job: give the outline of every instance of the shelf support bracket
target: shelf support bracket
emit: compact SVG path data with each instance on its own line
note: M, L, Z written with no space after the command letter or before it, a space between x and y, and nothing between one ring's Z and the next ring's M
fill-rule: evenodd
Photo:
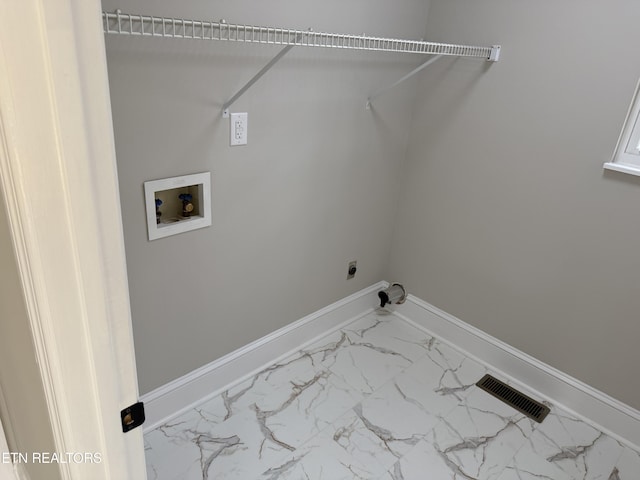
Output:
M287 45L272 59L250 80L232 97L226 102L224 104L222 108L223 112L223 118L229 118L229 107L239 98L268 71L285 55L296 45Z
M501 45L493 45L488 59L486 60L493 62L497 62L499 59L501 51Z
M380 89L375 92L368 97L366 103L366 109L370 109L372 100L380 96L416 74L439 59L443 57L443 55L436 55L425 62L401 78L391 85Z

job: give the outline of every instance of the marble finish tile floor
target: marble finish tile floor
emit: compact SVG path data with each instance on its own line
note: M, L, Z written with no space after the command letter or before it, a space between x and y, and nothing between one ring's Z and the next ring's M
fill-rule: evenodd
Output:
M145 435L148 480L421 480L640 480L640 454L555 406L540 425L474 386L488 369L392 314L377 312L366 316L276 364Z

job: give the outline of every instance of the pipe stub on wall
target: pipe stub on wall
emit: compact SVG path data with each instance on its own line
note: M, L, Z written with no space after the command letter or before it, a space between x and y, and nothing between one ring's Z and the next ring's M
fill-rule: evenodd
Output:
M380 299L380 307L382 308L388 304L402 304L406 299L406 291L403 285L395 283L387 288L378 292L378 296Z

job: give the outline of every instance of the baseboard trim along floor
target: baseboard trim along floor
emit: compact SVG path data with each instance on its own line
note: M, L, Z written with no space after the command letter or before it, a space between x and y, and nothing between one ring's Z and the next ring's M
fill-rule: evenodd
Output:
M558 370L480 330L414 296L409 295L405 304L396 306L395 314L458 350L466 356L479 362L509 379L510 383L525 387L547 401L561 406L575 415L595 424L600 430L636 449L640 446L640 412L602 392Z
M378 304L377 292L389 285L385 282L379 282L311 314L185 375L142 396L141 400L145 405L146 420L143 431L149 431L207 399L217 395L223 390L241 382L280 359L288 356L308 344L371 312Z
M513 385L520 385L543 399L560 406L595 425L604 432L637 450L640 445L640 412L629 406L548 365L410 294L405 303L392 308L395 315L455 348L463 354L479 362L508 379ZM377 292L389 284L385 282L379 282L276 331L143 396L147 419L144 430L149 431L230 387L243 381L279 359L285 358L294 352L349 323L370 313L378 304Z

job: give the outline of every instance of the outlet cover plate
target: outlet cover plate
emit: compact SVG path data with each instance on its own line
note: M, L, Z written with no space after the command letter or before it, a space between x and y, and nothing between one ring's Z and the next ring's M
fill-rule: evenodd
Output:
M347 279L350 279L355 277L357 269L357 261L350 261L348 267L348 274ZM353 268L353 273L351 273L352 271Z
M230 113L230 145L232 146L247 145L247 140L248 113Z

